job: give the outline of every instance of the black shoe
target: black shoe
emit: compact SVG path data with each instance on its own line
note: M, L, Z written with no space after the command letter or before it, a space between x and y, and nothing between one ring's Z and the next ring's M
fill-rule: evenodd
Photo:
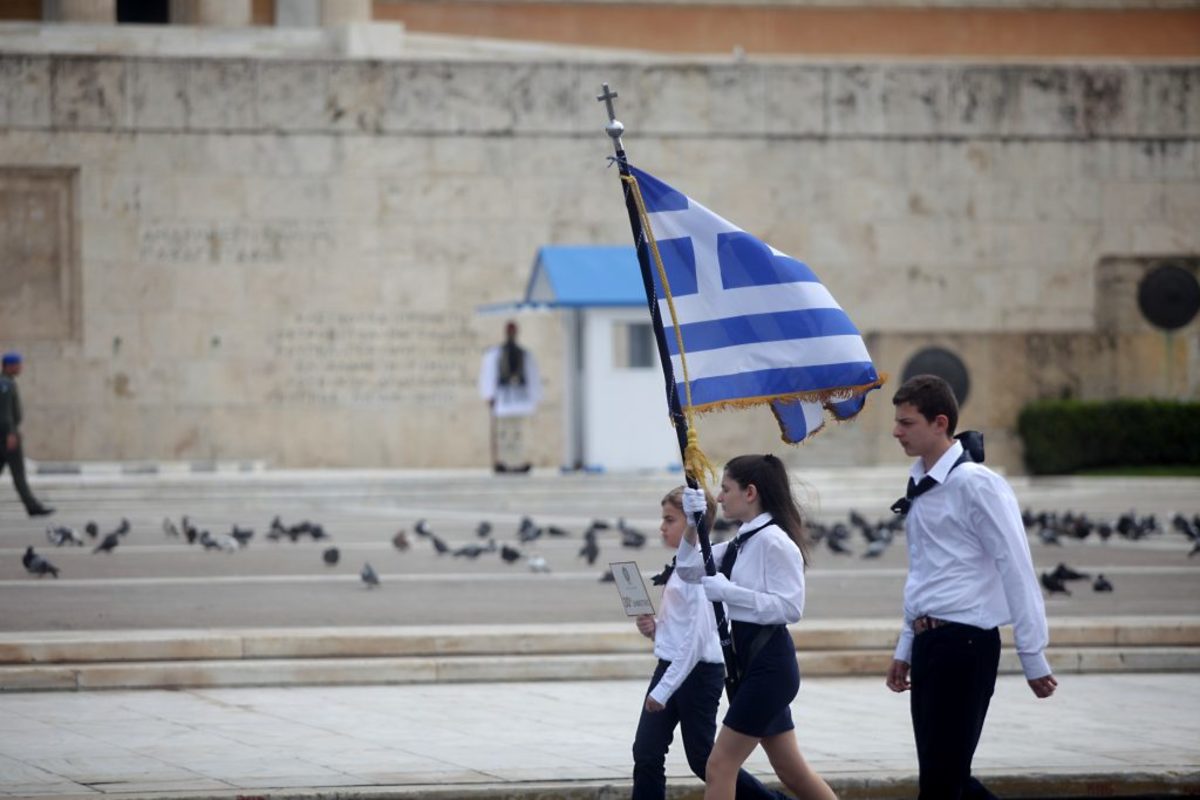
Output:
M507 467L503 463L497 462L494 466L494 473L504 473L508 471Z
M512 468L510 471L518 473L529 473L532 467L531 463L527 462L517 467Z
M39 506L28 511L29 517L47 516L55 513L55 509L50 507L43 506Z

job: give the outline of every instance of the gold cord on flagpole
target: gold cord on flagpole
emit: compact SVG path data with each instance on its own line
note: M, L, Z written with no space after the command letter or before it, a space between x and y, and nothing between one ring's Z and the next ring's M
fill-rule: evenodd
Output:
M688 426L686 447L683 455L685 472L702 487L707 489L706 476L711 475L715 481L719 476L715 467L700 447L694 417L690 383L683 340L666 272L650 223L638 182L632 175L621 175L622 180L630 185L637 209L643 233L646 239L660 279L671 317L679 354L685 391L686 403L683 409Z

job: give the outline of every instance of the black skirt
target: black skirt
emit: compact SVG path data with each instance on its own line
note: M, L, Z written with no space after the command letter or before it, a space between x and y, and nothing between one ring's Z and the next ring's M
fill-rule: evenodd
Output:
M788 629L783 625L765 626L746 622L732 621L732 636L742 678L723 721L725 725L737 732L758 738L771 736L794 728L789 705L797 694L800 681L795 649ZM758 633L765 628L772 629L761 649L755 655L750 652Z

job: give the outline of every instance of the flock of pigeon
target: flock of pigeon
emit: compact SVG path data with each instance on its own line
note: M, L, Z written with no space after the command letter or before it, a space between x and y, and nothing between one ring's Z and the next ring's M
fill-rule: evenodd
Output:
M1114 521L1091 519L1086 514L1045 512L1036 514L1026 509L1021 514L1028 534L1046 546L1062 546L1064 541L1081 541L1093 536L1104 542L1115 536L1131 541L1173 533L1182 535L1191 544L1190 557L1200 554L1200 513L1189 519L1181 514L1171 514L1169 527L1162 526L1155 515L1139 516L1131 511L1121 515ZM413 527L414 536L428 541L439 556L474 559L495 553L509 565L524 560L532 572L543 573L551 571L543 555L525 555L517 545L528 545L543 537L562 539L572 535L565 529L552 525L539 526L528 516L521 519L515 532L516 544L497 543L491 522L481 521L475 531L481 542L452 547L421 518ZM809 534L815 545L823 543L835 556L853 555L852 541L857 533L866 542L860 556L865 559L879 558L893 543L897 534L904 532L902 516L872 523L852 509L846 521L827 524L809 522ZM247 546L255 530L234 525L228 533L218 534L199 528L185 515L179 525L165 518L162 527L165 535L205 549L232 553ZM597 518L583 531L583 544L576 555L592 566L600 554L600 536L613 530L621 547L642 548L649 537L620 518L614 526ZM270 541L331 540L322 525L306 520L286 526L277 515L270 523L265 538ZM132 528L127 518L102 536L96 522L87 522L82 532L95 543L92 553L112 553ZM1040 574L1041 585L1050 594L1071 594L1068 583L1092 577L1060 562L1055 570ZM58 577L59 569L29 546L22 559L26 570L33 575ZM86 539L69 526L49 526L45 534L53 546L86 546ZM379 575L365 562L359 576L369 589L380 586ZM712 530L713 542L721 542L736 525L719 519ZM392 538L393 547L404 552L413 546L407 531L401 528ZM339 548L330 545L321 553L324 564L332 566L340 562ZM1111 592L1114 586L1100 573L1091 584L1095 592ZM600 581L612 581L611 571L604 572Z

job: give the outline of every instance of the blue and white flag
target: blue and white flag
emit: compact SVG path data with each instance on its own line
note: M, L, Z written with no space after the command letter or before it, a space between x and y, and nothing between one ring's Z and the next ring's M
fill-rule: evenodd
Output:
M676 336L667 328L666 341L681 402L685 403L690 388L691 408L698 411L770 403L786 443L800 442L823 427L826 409L838 420L852 419L863 407L866 393L882 384L859 331L809 267L766 244L646 172L630 167L641 193L666 276L686 361L688 388ZM649 260L664 326L673 318L652 253L638 253Z

